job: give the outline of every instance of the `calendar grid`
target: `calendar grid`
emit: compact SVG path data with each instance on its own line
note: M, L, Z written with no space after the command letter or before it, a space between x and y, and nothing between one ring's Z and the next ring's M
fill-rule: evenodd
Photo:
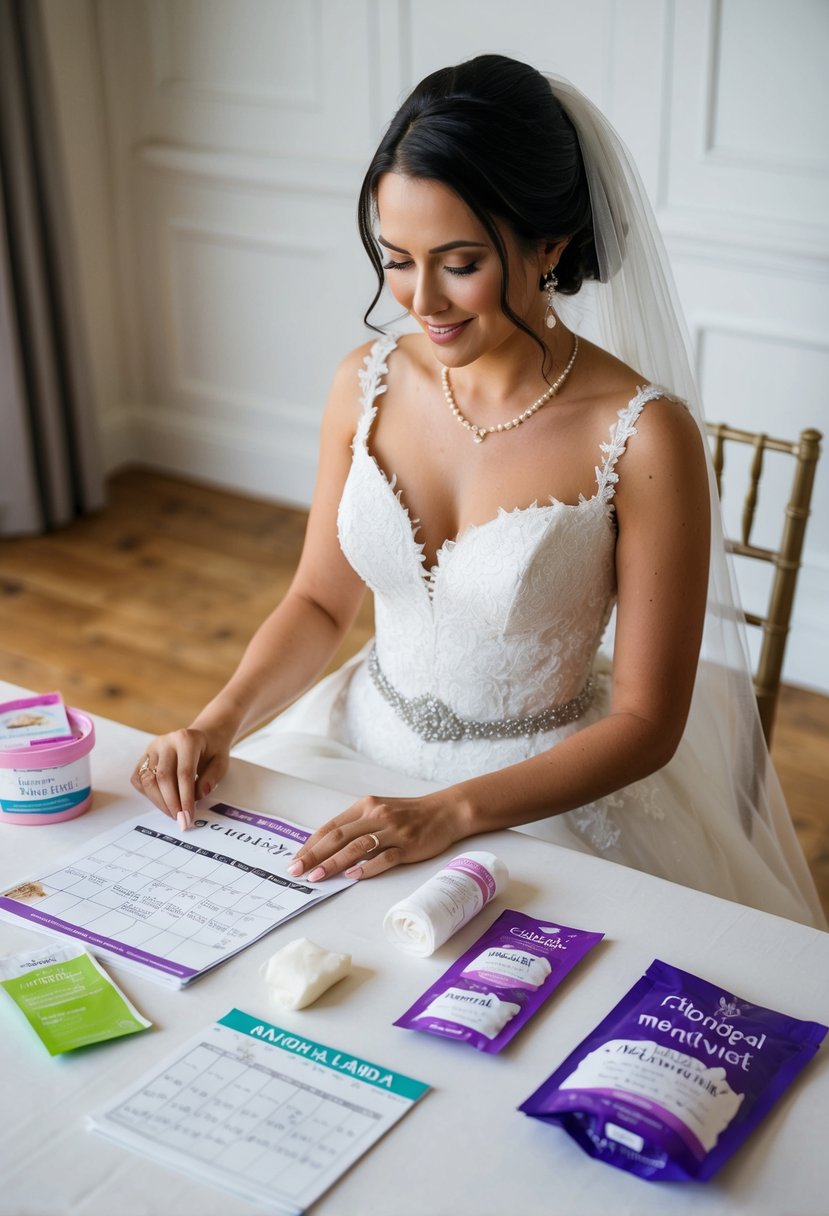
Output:
M351 882L334 880L322 888L292 879L286 870L307 830L281 821L265 819L223 804L200 814L192 831L178 837L157 825L157 816L143 816L96 839L80 854L30 881L0 895L0 912L30 921L33 926L79 938L92 949L187 982L259 938L269 930Z
M412 1107L427 1089L426 1085L340 1051L262 1022L233 1009L92 1120L95 1128L110 1138L246 1195L295 1213L311 1203Z
M142 1135L170 1147L189 1144L190 1151L232 1173L272 1184L290 1168L295 1175L332 1168L345 1153L350 1153L380 1118L379 1113L310 1082L292 1078L279 1069L241 1058L239 1053L202 1043L183 1055L175 1068L108 1112L110 1118L128 1128L139 1123Z

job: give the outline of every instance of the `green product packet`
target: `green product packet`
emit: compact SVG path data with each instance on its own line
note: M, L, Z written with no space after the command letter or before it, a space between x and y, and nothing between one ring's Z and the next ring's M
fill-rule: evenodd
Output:
M24 1015L52 1056L147 1029L153 1024L143 1018L112 981L97 961L80 946L58 945L0 960L0 985Z

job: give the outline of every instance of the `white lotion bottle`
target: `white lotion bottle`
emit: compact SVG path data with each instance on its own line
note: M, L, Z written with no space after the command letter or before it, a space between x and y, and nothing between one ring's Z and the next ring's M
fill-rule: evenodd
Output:
M456 856L410 895L392 906L387 912L383 922L384 933L388 940L407 953L423 957L429 956L450 937L482 910L484 906L504 890L509 878L507 866L491 852L471 851Z

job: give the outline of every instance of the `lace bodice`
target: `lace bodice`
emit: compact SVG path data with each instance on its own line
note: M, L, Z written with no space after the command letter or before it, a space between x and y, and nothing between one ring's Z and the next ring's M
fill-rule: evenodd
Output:
M405 696L435 695L465 719L488 720L533 714L577 696L587 681L615 598L613 501L617 461L646 402L663 394L655 387L642 388L620 415L600 453L595 495L572 506L555 500L509 511L502 510L486 523L469 527L455 540L444 543L431 570L426 565L416 528L398 493L370 452L370 436L395 340L387 337L374 344L361 375L363 408L353 443L353 460L339 509L339 543L351 564L375 594L376 650L385 677Z

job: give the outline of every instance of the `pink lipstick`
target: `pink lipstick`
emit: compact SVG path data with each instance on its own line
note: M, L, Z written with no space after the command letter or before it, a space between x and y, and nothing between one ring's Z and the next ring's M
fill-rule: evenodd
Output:
M452 342L463 332L470 322L471 318L456 324L446 325L434 325L429 323L425 323L427 333L430 338L435 344L442 345L446 345Z

